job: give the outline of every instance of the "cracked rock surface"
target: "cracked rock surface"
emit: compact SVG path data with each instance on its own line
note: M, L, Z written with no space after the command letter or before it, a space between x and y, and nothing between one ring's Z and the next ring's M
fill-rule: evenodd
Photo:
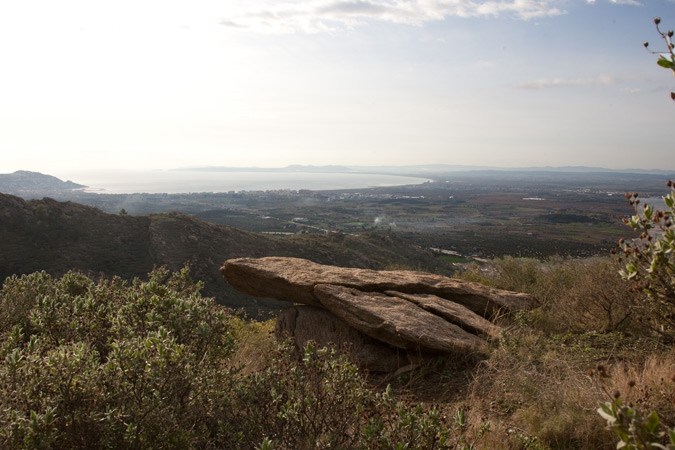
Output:
M491 288L479 284L417 271L379 271L322 265L303 259L283 257L230 259L220 269L224 277L233 287L246 294L307 305L312 308L295 307L291 310L282 312L277 323L277 332L287 334L303 342L310 340L312 334L322 336L316 341L322 344L332 343L339 346L348 343L354 348L366 346L375 341L384 344L389 348L413 354L445 354L464 351L482 351L485 347L485 339L497 339L503 330L490 320L502 314L531 309L538 306L537 300L530 295Z

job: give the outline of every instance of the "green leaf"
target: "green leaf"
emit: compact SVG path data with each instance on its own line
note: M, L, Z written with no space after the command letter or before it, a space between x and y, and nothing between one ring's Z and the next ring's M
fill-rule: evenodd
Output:
M652 220L654 212L654 208L650 206L646 205L645 206L643 210L644 215L647 220Z
M655 412L651 412L648 417L646 422L645 425L647 429L650 433L653 433L658 429L659 425L659 418L657 413Z
M675 204L675 198L672 193L663 197L664 201L668 207L672 209Z
M607 404L603 403L601 403L599 409L598 407L597 411L601 417L607 421L609 425L613 424L616 420L615 416L612 414L612 410L611 409Z
M658 65L662 67L667 69L671 69L675 68L675 64L670 60L666 58L662 55L657 62Z

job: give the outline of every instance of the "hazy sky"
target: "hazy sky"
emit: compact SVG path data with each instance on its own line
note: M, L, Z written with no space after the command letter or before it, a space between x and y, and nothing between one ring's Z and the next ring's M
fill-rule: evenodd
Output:
M641 45L647 39L655 49L664 49L651 20L661 15L663 29L675 29L675 0L218 0L114 0L22 0L0 2L0 174L22 169L52 172L67 169L126 168L152 169L202 165L279 167L290 164L402 165L436 163L501 166L584 165L617 168L675 168L675 104L668 95L675 87L675 79Z

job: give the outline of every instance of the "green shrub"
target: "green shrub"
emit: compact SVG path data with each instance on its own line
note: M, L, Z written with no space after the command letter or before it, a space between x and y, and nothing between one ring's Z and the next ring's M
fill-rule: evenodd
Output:
M659 56L657 64L661 67L672 71L675 77L675 43L673 43L673 38L674 32L670 30L666 32L661 31L659 26L661 19L657 16L654 21L658 35L664 42L666 46L666 51L653 51L652 53ZM671 99L675 101L675 92L671 92ZM649 42L644 42L644 47L649 49Z
M672 337L675 332L675 227L673 223L675 212L675 182L667 181L671 192L663 198L667 208L666 210L660 210L651 205L646 204L641 207L638 193L627 194L630 204L635 208L635 215L624 221L641 235L636 239L628 240L621 239L617 245L619 249L619 261L626 263L621 272L623 278L634 283L635 290L641 290L651 297L652 301L644 303L645 325L653 324L655 330Z
M620 438L616 448L621 448L627 450L675 450L675 428L670 430L663 430L657 413L653 412L646 414L639 409L629 405L624 405L618 396L611 401L601 403L598 412L607 422L607 428L613 431Z
M192 284L187 269L173 274L161 269L151 273L148 282L137 280L130 286L116 278L97 283L82 274L69 273L56 280L42 273L9 278L0 292L0 310L5 312L0 323L0 447L7 448L185 448L203 447L218 441L218 428L208 421L218 416L225 403L216 405L208 400L214 392L227 391L231 377L225 365L234 348L225 310L215 305L213 300L200 298L198 291L199 285Z
M375 393L344 355L339 355L332 349L315 347L309 342L299 359L289 342L279 348L269 368L243 380L237 385L237 407L233 409L229 422L238 424L240 428L232 429L232 441L239 440L246 449L265 442L274 449L313 449L317 448L362 449L434 449L449 448L450 430L437 409L396 402L388 390L382 393Z

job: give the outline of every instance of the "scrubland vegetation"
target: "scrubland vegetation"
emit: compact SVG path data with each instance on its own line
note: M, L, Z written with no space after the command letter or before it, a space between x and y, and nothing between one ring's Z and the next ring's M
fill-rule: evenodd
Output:
M660 324L652 299L619 276L616 260L539 260L507 258L493 261L489 266L473 266L460 275L464 279L534 294L544 303L540 309L501 319L508 330L486 355L465 354L442 358L415 370L394 377L363 373L331 349L308 347L298 356L290 345L276 342L270 322L245 321L200 295L187 270L175 273L156 269L147 281L94 280L75 272L56 279L42 273L7 279L0 295L0 445L4 448L256 448L275 449L346 448L473 448L522 449L615 448L616 439L597 410L599 402L612 402L616 390L624 401L645 412L658 411L660 426L675 427L675 358L670 331Z

